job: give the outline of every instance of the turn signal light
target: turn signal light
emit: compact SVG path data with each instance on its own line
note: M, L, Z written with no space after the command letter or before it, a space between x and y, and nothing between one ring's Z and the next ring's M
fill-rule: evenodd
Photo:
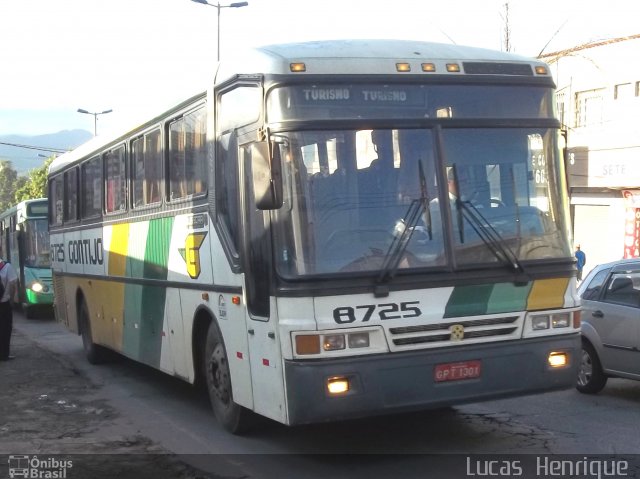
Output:
M301 355L320 354L320 337L317 335L299 335L295 337L296 349L297 354Z

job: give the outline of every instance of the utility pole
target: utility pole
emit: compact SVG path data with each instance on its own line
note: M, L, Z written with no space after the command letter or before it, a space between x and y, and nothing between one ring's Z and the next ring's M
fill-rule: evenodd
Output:
M507 1L504 5L504 13L503 17L504 29L504 41L503 45L506 52L510 52L512 47L511 42L510 26L509 19L509 2Z

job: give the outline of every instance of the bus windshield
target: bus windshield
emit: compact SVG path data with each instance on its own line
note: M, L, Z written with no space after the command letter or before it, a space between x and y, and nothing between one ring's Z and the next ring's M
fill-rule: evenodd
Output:
M26 267L43 268L51 268L49 240L48 220L44 217L43 219L29 220L24 224L24 245L25 249L24 256L24 263Z
M284 206L276 212L276 261L279 274L289 278L308 275L361 272L379 272L391 252L391 245L401 232L409 228L397 266L400 271L413 269L502 265L506 258L496 252L496 245L511 252L517 262L555 258L571 258L571 250L567 238L568 222L558 161L557 128L485 127L416 129L305 131L278 133L274 138L284 159Z

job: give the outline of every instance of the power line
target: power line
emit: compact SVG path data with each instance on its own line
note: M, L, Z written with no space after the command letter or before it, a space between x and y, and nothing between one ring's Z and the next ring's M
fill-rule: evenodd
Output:
M66 150L55 148L49 148L30 145L16 144L14 143L0 142L0 145L2 145L20 148L29 149L48 152L55 153L65 153L70 150Z

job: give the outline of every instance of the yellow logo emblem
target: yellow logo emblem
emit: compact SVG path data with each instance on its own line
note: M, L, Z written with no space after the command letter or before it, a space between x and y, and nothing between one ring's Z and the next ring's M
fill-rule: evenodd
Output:
M206 232L200 232L196 233L192 233L187 236L185 240L185 248L178 250L185 261L188 275L193 279L195 279L199 277L201 270L200 257L199 250L207 234Z
M456 325L452 325L449 329L451 334L450 336L450 340L453 341L459 341L463 339L464 339L464 326L460 324L454 324Z

